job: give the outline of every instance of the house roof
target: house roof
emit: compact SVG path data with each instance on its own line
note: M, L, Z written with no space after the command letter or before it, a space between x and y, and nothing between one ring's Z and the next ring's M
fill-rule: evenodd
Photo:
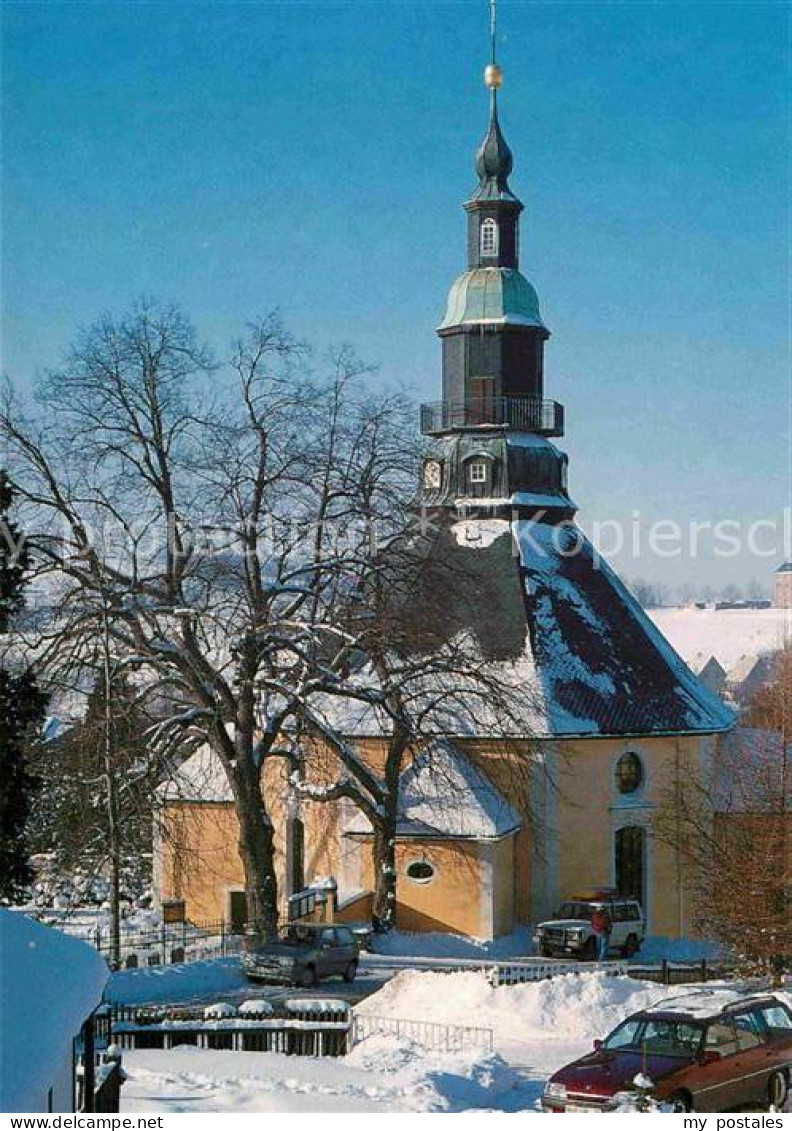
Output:
M729 683L740 684L750 677L757 669L762 673L769 673L773 666L773 656L769 654L754 654L741 657L734 666L729 669L728 676Z
M82 1024L100 1003L109 972L107 965L98 953L85 943L35 921L17 911L0 909L0 1108L7 1112L42 1111L48 1090L59 1076Z
M233 796L227 776L219 759L207 743L196 749L156 790L158 801L176 801L233 802Z
M456 745L447 739L439 738L430 742L401 774L399 791L400 815L397 830L399 836L485 839L498 839L518 830L521 825L521 818L484 775ZM371 833L371 825L362 812L358 812L347 824L344 831L349 834Z

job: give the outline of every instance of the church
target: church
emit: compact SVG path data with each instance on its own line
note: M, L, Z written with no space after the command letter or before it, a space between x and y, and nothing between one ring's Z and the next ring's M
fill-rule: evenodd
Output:
M489 101L488 127L475 157L476 186L465 204L467 267L451 286L438 331L442 352L442 397L419 410L425 446L420 488L420 507L445 529L461 558L474 558L483 587L497 588L498 602L483 599L466 628L533 691L530 725L507 741L486 731L438 734L402 773L396 851L398 928L407 931L449 931L487 940L540 920L582 888L609 886L643 903L649 934L677 937L690 933L695 916L686 896L686 862L680 853L653 835L653 817L665 789L712 776L720 737L734 727L734 715L687 667L574 523L576 509L568 484L568 458L558 445L565 427L563 406L546 396L545 350L550 337L536 291L520 269L521 202L511 187L513 158L499 121L500 66L493 62L484 71ZM160 791L156 883L160 900L182 900L189 920L244 919L243 869L236 853L236 821L229 788L208 750L198 750ZM373 898L372 829L349 801L321 802L289 796L286 779L275 774L264 789L278 818L277 844L284 915L288 899L318 877L332 877L337 889L336 918L350 922L367 919ZM344 734L372 766L382 765L386 741L373 711L362 711L344 720ZM531 766L530 781L512 770L521 760Z

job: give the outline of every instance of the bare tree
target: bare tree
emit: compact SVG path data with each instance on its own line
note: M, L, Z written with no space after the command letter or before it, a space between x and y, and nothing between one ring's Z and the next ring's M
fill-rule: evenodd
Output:
M723 944L754 970L766 970L778 978L792 955L792 655L788 649L779 655L773 681L757 694L739 729L723 737L709 779L694 775L669 783L655 821L656 833L680 851L687 864L688 884L696 904L699 931Z
M152 737L160 749L207 742L225 770L239 820L239 849L245 876L249 922L259 931L272 933L278 920L272 822L262 791L262 768L267 758L293 758L293 744L283 736L311 713L314 700L347 695L345 681L356 640L336 614L340 597L359 591L376 553L372 530L387 539L403 518L403 494L411 446L394 442L403 429L405 407L401 399L366 395L362 369L347 350L337 352L324 379L309 375L305 350L272 316L250 326L225 365L217 365L179 309L144 301L126 318L105 316L81 335L63 368L49 376L38 393L40 411L28 418L9 393L1 423L20 493L26 504L40 576L49 575L57 593L50 621L34 644L42 663L59 673L78 670L93 653L105 622L112 642L112 663L135 663L139 678L168 709Z
M295 792L319 802L350 798L367 818L372 830L373 924L383 932L394 927L397 896L396 842L401 813L400 781L406 766L419 754L432 777L443 775L442 759L432 761L433 739L452 736L467 738L486 736L490 751L489 774L496 759L510 795L523 798L523 818L534 821L529 798L542 767L531 742L537 713L536 689L524 666L526 643L524 611L515 594L519 595L509 522L490 522L500 532L495 544L476 550L462 549L447 522L439 518L422 535L412 532L390 542L368 575L349 612L348 631L355 644L345 700L320 701L305 715L310 735L334 755L337 773L313 755L308 766L322 770L321 780L299 765L291 780ZM384 750L381 765L362 760L353 736L359 731L380 736ZM449 781L446 787L448 809L460 810L466 804ZM515 634L500 631L507 623Z

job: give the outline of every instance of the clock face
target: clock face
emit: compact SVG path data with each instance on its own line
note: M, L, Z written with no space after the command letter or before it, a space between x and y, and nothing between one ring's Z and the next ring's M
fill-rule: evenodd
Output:
M423 476L424 486L429 489L437 489L441 486L442 476L442 470L441 463L436 460L429 460L425 462Z

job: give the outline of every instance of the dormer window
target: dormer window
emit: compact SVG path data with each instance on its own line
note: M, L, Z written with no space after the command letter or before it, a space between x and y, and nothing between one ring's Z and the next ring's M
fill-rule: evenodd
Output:
M472 460L468 466L468 474L469 482L473 484L482 484L487 482L487 464L485 460Z
M487 218L482 221L480 232L481 250L482 257L495 257L498 253L498 226L495 220L491 218Z

